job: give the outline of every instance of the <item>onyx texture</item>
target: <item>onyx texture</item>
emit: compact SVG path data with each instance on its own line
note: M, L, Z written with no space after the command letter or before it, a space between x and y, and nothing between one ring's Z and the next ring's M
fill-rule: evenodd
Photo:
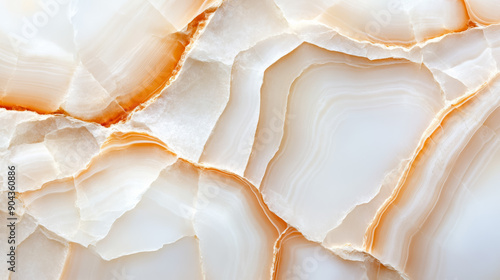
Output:
M500 241L496 224L500 211L500 3L487 0L114 0L5 0L0 3L0 221L10 222L14 216L15 227L0 226L1 280L268 280L395 279L436 280L500 279Z

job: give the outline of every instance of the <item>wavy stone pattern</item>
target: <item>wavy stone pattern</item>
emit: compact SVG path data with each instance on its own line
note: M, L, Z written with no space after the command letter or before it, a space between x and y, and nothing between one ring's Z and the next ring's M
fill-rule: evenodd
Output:
M0 2L0 221L8 221L8 166L16 166L16 193L15 267L9 270L6 253L10 251L8 226L0 226L0 251L4 257L0 279L55 280L205 279L209 280L302 279L500 279L500 245L496 224L500 194L500 4L487 0L441 0L437 1L249 0L202 1L156 0L99 1L29 0Z
M0 104L3 108L26 109L42 113L61 113L81 119L107 125L124 118L138 106L155 96L165 87L182 63L182 56L205 22L207 16L203 11L218 4L214 1L159 1L155 0L109 1L70 1L66 0L40 1L0 2L1 57Z

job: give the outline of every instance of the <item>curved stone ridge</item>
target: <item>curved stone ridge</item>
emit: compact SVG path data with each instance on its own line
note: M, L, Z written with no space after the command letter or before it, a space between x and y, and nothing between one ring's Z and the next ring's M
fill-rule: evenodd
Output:
M8 222L0 227L0 252L5 253L0 280L165 280L204 280L457 279L499 279L500 244L496 222L499 211L500 138L500 5L491 0L185 0L26 0L0 2L0 220Z

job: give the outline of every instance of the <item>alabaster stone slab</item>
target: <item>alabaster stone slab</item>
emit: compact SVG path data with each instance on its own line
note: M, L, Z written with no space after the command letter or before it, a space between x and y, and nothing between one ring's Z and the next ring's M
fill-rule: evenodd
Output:
M31 0L20 2L3 1L0 5L1 62L0 71L3 77L0 81L0 107L15 109L27 109L42 113L62 113L84 120L109 125L127 117L130 112L159 93L181 67L183 55L205 24L213 10L219 3L215 1L150 1L146 0L120 1L81 1L55 0L39 1Z
M41 116L31 112L19 112L0 109L0 120L4 133L2 133L2 141L0 149L2 166L15 165L24 172L17 177L17 187L20 192L37 189L47 182L73 174L84 168L87 164L99 151L99 146L103 143L109 132L98 125L83 122L59 116ZM4 192L7 187L7 174L2 174L0 177L4 183L1 188Z
M140 253L151 252L148 256L163 254L160 259L175 255L176 250L182 251L183 246L196 246L195 258L186 256L190 261L185 268L195 266L207 276L214 279L264 279L270 277L275 243L286 224L273 214L265 205L260 194L243 178L216 170L207 169L178 158L160 141L148 134L130 133L112 133L87 167L75 176L49 182L37 190L23 192L20 196L27 217L33 217L39 226L58 237L57 244L53 242L46 246L55 246L63 254L58 267L63 270L58 272L62 279L104 279L113 271L114 263L128 262L130 257ZM191 277L198 279L195 272ZM148 217L146 224L143 217Z
M278 260L276 264L274 279L406 279L393 268L382 264L372 256L363 251L359 251L347 246L337 248L331 252L319 244L306 240L300 233L289 227L280 238L279 243Z
M499 142L497 138L499 126L498 94L500 82L496 79L492 83L448 112L441 126L436 128L416 156L398 184L397 189L379 210L373 222L366 232L365 248L381 258L391 263L416 279L435 278L459 278L470 279L476 277L487 279L493 279L498 276L498 269L485 263L472 260L479 247L487 248L482 255L488 259L497 259L497 249L499 245L494 233L494 227L485 219L477 218L496 212L499 205L493 201L497 196L495 185L498 180L497 170ZM422 266L428 267L425 271L421 270ZM385 246L381 244L390 240Z
M250 280L343 279L499 279L500 250L495 221L499 210L500 130L500 22L498 2L485 0L454 1L364 0L240 0L208 1L150 0L97 1L29 0L0 2L0 221L0 249L4 259L0 279L38 280L75 279L117 280L160 279Z

